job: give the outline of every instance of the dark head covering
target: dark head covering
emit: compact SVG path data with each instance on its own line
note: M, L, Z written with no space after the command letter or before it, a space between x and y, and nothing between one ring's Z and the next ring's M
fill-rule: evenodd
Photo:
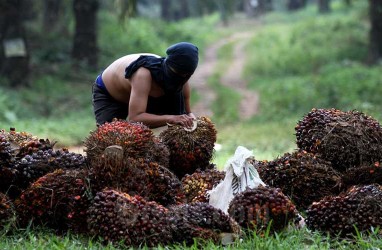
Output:
M194 45L190 43L185 42L181 42L173 45L169 47L166 51L167 57L165 60L167 66L169 66L177 72L181 74L193 74L198 64L198 48Z
M151 75L155 82L157 82L166 94L173 94L178 93L182 90L183 86L188 80L194 72L198 63L198 48L193 44L185 42L180 42L169 47L166 51L167 57L163 58L159 58L154 56L141 56L129 65L125 70L125 78L129 79L140 67L144 67L150 70Z

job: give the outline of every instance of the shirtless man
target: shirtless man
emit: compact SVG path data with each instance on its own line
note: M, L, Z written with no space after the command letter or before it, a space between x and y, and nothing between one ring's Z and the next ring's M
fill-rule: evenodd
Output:
M190 104L190 88L188 80L194 72L198 63L198 49L195 45L185 42L181 42L171 46L166 50L167 57L163 57L153 54L144 53L127 55L118 59L108 66L97 78L93 86L93 95L92 102L97 125L100 125L106 122L111 122L114 118L121 119L128 119L129 121L140 122L152 128L164 126L167 124L179 124L186 127L192 127L195 116L191 111Z

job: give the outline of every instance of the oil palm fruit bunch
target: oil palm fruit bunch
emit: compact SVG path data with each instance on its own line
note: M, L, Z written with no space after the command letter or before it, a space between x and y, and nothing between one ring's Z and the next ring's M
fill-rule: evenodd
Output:
M31 154L40 150L44 150L53 149L56 142L52 142L48 139L39 138L25 131L17 132L15 128L11 128L9 132L2 130L0 134L6 137L7 141L9 141L12 147L13 155L18 158L21 158L28 154Z
M236 194L229 204L228 213L241 226L245 229L254 230L261 233L268 229L274 232L278 232L286 228L291 223L296 223L299 218L298 213L295 206L289 198L282 193L281 189L278 188L266 187L260 185L256 188L252 189L247 188L246 190L240 193Z
M61 232L68 230L75 232L87 232L86 215L89 208L92 196L90 192L89 184L86 170L68 170L58 169L41 177L25 190L22 193L19 198L15 200L15 205L18 216L18 222L21 227L26 227L31 220L34 225L46 225Z
M106 189L97 193L88 211L88 222L89 230L91 235L100 237L109 242L122 242L127 246L137 247L146 245L150 247L154 247L160 245L166 245L172 241L172 235L169 227L167 218L168 210L164 207L153 201L147 201L138 195L134 196L112 189Z
M14 226L15 218L15 212L13 203L9 197L5 194L4 193L0 193L0 230L4 230L4 229L13 227Z
M227 233L232 234L234 238L239 236L241 232L240 226L229 215L207 203L203 202L196 202L189 204L182 204L169 207L170 222L173 232L173 238L179 243L184 243L187 245L193 244L195 237L204 240L210 240L216 243L220 243L221 234Z
M30 154L26 155L15 163L15 167L19 173L18 178L18 184L20 188L25 188L40 177L57 169L78 169L83 168L87 165L87 160L85 156L81 154L70 152L64 148L57 150L51 149L43 150L39 150Z
M291 153L287 153L271 161L253 161L252 163L257 170L262 180L268 185L272 187L280 188L284 194L290 198L299 210L304 210L315 201L319 200L325 196L330 195L337 195L343 190L341 180L341 174L332 167L330 162L321 159L314 154L299 150Z
M363 232L368 231L372 228L380 227L382 224L382 187L378 184L372 184L368 185L357 185L350 188L346 191L337 196L328 196L319 201L312 204L307 211L306 224L309 229L331 234L331 235L345 237L350 235L354 235L358 232Z
M348 187L356 185L361 185L371 184L375 183L382 184L382 166L380 162L381 161L378 161L371 164L363 165L362 165L358 167L353 167L349 168L342 174L342 178L344 186Z
M124 120L113 120L112 122L101 125L94 131L90 132L89 136L85 140L84 145L86 154L91 164L103 155L105 149L110 146L114 145L121 146L124 157L146 158L152 161L157 161L162 165L167 166L169 159L169 152L159 140L147 126L141 123L131 122Z
M9 131L1 130L0 131L0 181L1 179L0 190L2 192L6 192L12 199L17 196L20 192L19 183L20 175L19 169L17 169L18 161L25 156L41 150L52 150L55 143L51 143L48 139L40 139L27 132L17 132L13 127Z
M210 167L210 160L212 159L214 151L214 147L217 137L217 132L214 125L209 118L201 116L196 119L197 127L193 131L189 131L180 125L174 125L163 131L159 135L159 137L162 141L170 150L170 170L174 172L180 179L186 174L192 174L198 168L204 170Z
M186 174L182 179L182 184L185 195L188 203L195 202L209 202L208 191L211 190L224 179L225 175L225 171L220 171L215 168L210 169L203 170L197 169L194 173L190 174Z
M306 151L319 154L322 158L331 162L334 168L340 171L345 171L347 168L359 166L363 164L370 164L375 162L381 160L382 148L382 130L378 121L371 117L361 112L353 110L347 112L335 109L312 109L303 119L299 121L295 128L298 147Z
M155 201L165 206L183 201L184 197L181 182L171 171L155 162L153 162L147 159L126 157L121 156L117 157L113 154L106 153L103 157L92 163L91 170L93 183L96 183L94 187L95 191L101 191L106 187L114 188L132 195L139 195L146 199L146 200Z

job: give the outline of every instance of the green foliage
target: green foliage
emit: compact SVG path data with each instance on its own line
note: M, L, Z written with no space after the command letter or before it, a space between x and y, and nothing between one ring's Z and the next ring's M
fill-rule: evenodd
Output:
M382 66L366 67L363 63L367 55L368 39L367 25L368 20L364 14L365 4L358 3L359 7L351 10L345 10L335 5L335 9L341 10L332 14L322 16L317 14L305 15L312 10L303 11L296 14L300 19L290 15L282 15L270 17L266 20L269 24L264 26L253 39L251 44L248 48L250 57L245 71L250 87L260 92L260 117L265 121L270 121L278 117L288 117L297 119L307 113L313 108L335 108L347 110L356 109L364 112L377 118L381 118L382 106L378 100L382 90L376 86L381 85L381 78L378 73ZM274 21L282 19L282 23Z
M283 119L264 122L262 119L255 119L249 122L244 122L232 124L219 123L217 126L218 134L217 139L217 143L221 145L221 149L215 152L214 162L218 167L220 169L224 169L225 163L234 153L238 146L243 146L252 151L256 159L261 160L272 160L286 152L291 152L297 148L295 141L296 141L294 134L295 133L294 128L298 120L297 119Z
M9 95L6 94L4 90L5 89L0 88L0 106L2 107L0 110L0 121L9 122L14 122L17 118L17 116L15 110L13 109L11 101Z
M339 63L330 64L320 70L320 77L317 77L314 82L314 90L323 97L318 105L324 107L340 107L341 109L348 110L357 109L381 119L382 107L380 101L380 97L382 94L381 83L382 85L382 78L380 73L382 69L382 67L378 66L370 68L355 62L345 62Z
M206 42L216 39L218 33L211 33L211 31L218 21L218 19L215 15L196 19L185 19L175 23L168 23L158 19L136 18L131 18L127 19L121 24L116 16L111 15L107 12L100 12L101 25L99 35L99 42L101 50L100 64L104 67L117 58L127 54L144 52L157 54L161 56L165 56L165 51L168 46L174 43L182 41L186 41L197 44L201 52Z
M60 118L67 115L68 112L78 111L78 107L87 107L92 98L88 95L84 96L83 94L86 89L89 94L91 87L91 82L86 86L83 84L72 84L51 76L46 76L38 79L34 82L30 88L25 88L18 91L18 93L23 97L21 105L24 110L29 112L22 114L25 118L42 117L53 118ZM79 91L81 94L77 94ZM29 107L32 110L28 110Z
M261 31L253 40L249 50L251 54L256 55L249 60L247 71L248 75L257 76L269 76L273 77L277 76L311 74L314 73L321 67L330 62L341 60L353 60L360 61L364 60L367 53L367 30L363 23L356 20L354 20L354 16L346 17L326 17L312 17L293 24L277 24L269 26Z
M101 67L105 67L117 58L128 54L145 52L148 53L154 53L162 56L167 45L165 40L158 36L157 30L155 28L154 21L145 19L135 18L129 18L122 24L120 24L117 16L106 12L107 13L101 12L100 17L102 25L100 27L99 33L100 59L100 63Z
M160 25L156 27L159 36L167 39L167 45L181 41L186 41L197 44L198 47L201 53L203 53L203 49L205 45L219 38L220 32L210 32L217 29L216 26L219 21L218 15L211 15L195 19L185 19L175 23L157 22L155 23Z

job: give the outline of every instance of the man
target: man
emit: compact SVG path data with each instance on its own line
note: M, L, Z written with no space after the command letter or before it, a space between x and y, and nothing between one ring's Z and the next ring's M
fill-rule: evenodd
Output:
M103 124L106 122L111 122L114 118L121 119L127 119L130 121L141 122L151 128L155 128L163 126L167 124L179 124L188 128L192 127L195 116L191 111L190 104L190 87L188 81L191 76L194 72L198 63L198 49L195 45L185 42L180 42L169 47L166 52L167 57L160 57L157 55L144 53L127 55L118 59L108 66L97 78L93 86L93 107L97 125Z

